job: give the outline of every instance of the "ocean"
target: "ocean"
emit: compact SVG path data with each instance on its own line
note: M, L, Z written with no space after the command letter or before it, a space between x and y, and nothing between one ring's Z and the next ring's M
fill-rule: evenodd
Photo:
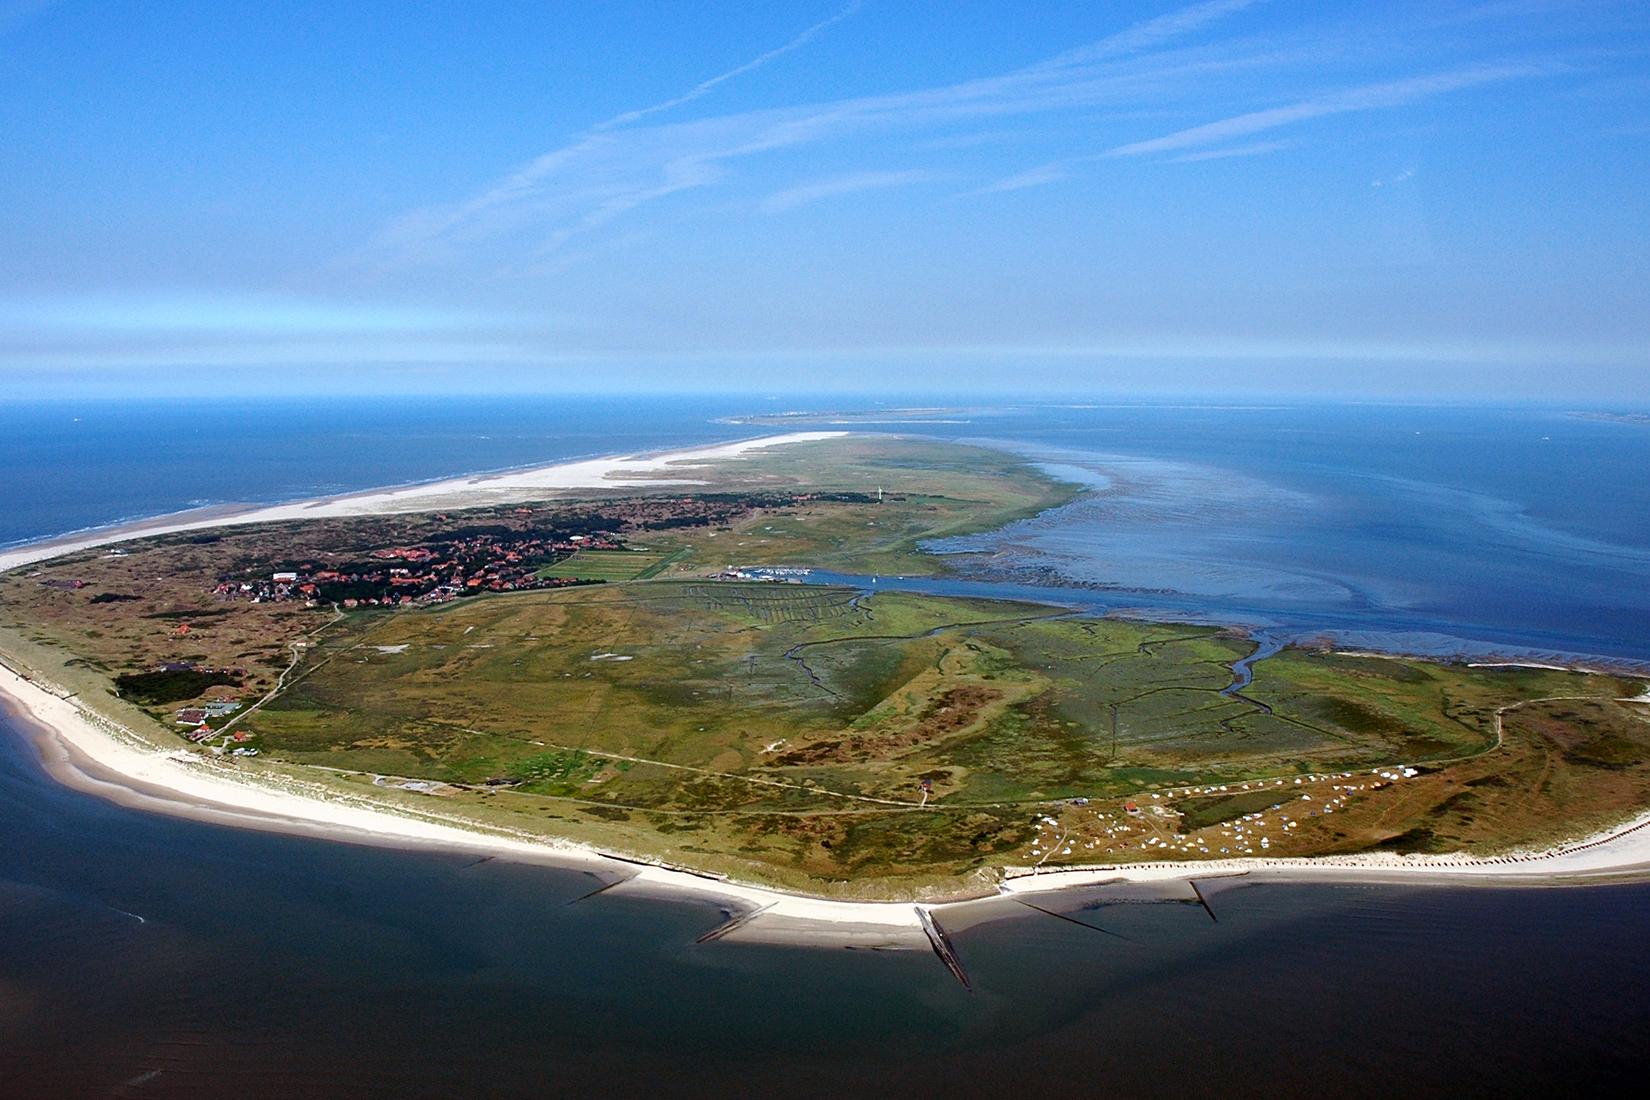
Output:
M1045 901L1102 932L1016 906L951 935L975 987L968 993L932 955L694 942L725 917L714 904L607 894L569 906L591 887L586 875L458 855L389 851L225 828L134 812L61 787L43 773L23 736L0 737L0 1096L17 1097L539 1097L551 1095L750 1096L1224 1095L1439 1096L1574 1093L1635 1083L1650 1065L1650 959L1642 949L1650 885L1545 890L1266 885L1226 890L1200 905L1122 904L1087 910L1083 891Z
M881 403L783 427L730 423L733 418L807 406L797 398L722 397L530 398L111 403L0 403L0 462L12 474L0 520L0 546L205 504L275 502L617 452L669 449L823 424L978 441L1018 450L1097 490L1095 498L995 533L939 545L984 578L1076 584L1107 593L1106 607L1280 629L1294 637L1330 634L1350 644L1412 652L1650 659L1650 423L1562 409L1280 405L1186 406L1113 404L971 405L914 419Z
M1535 890L1262 885L1222 890L1210 905L1088 905L1081 891L1050 902L1091 929L1006 903L952 935L975 988L966 992L931 955L694 943L724 916L712 902L665 902L615 891L569 906L590 884L581 874L446 854L382 850L218 827L135 812L59 786L41 770L31 742L0 720L0 1096L398 1097L594 1095L972 1096L1005 1094L1482 1095L1618 1088L1650 1071L1650 959L1642 949L1650 885ZM1011 445L1101 489L1094 501L955 546L983 579L1040 575L1107 599L1305 629L1309 624L1641 659L1650 547L1650 427L1559 410L1107 407L975 408L939 423L863 425ZM604 453L684 446L775 431L722 420L797 404L724 399L192 403L132 406L0 404L0 458L10 471L0 542L16 542L204 503L280 500Z
M751 410L751 405L677 398L627 399L583 398L442 398L0 402L0 462L10 474L5 508L0 510L0 546L187 509L222 504L267 504L629 451L654 451L751 436L752 429L718 423L718 417Z

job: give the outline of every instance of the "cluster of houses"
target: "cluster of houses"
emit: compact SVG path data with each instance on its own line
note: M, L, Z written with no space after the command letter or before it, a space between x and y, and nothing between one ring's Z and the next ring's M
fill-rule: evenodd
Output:
M200 744L205 743L219 735L213 728L212 722L232 717L245 705L237 698L229 696L187 704L176 711L174 715L175 724L190 728L183 735L187 740ZM229 741L244 742L253 735L241 730L230 734L223 734L226 745Z
M586 582L538 575L541 568L582 549L623 549L623 531L649 531L730 523L758 509L773 509L820 501L863 502L877 498L857 493L763 493L629 498L562 507L548 514L541 508L523 507L489 516L485 522L434 533L414 543L350 551L348 562L291 561L272 571L221 577L213 590L221 599L257 602L336 603L346 608L396 606L444 602L467 594L551 588ZM445 514L432 517L440 525L450 522Z
M709 575L712 579L725 580L798 583L811 574L812 570L808 568L784 567L763 567L751 568L729 565L722 570Z
M1124 817L1102 810L1059 818L1041 813L1034 822L1038 830L1028 850L1041 863L1053 858L1092 853L1094 858L1146 855L1255 857L1271 854L1274 838L1284 842L1310 820L1343 811L1352 797L1360 792L1374 791L1421 775L1419 769L1405 765L1373 768L1365 778L1349 771L1195 786L1150 793L1145 805L1130 798L1123 802ZM1166 801L1201 796L1226 797L1247 795L1271 796L1275 801L1204 826L1182 831L1185 813L1170 807ZM1072 806L1087 806L1088 799L1071 799Z
M474 533L436 543L378 548L351 564L322 568L310 562L260 578L222 578L212 591L221 598L265 602L337 603L346 608L403 606L445 602L468 594L542 589L580 583L568 578L538 576L541 567L581 549L618 549L623 544L609 534L574 534L556 537L507 531Z
M175 724L198 727L212 719L229 717L241 708L242 704L235 699L210 700L204 703L187 706L178 710L175 715Z

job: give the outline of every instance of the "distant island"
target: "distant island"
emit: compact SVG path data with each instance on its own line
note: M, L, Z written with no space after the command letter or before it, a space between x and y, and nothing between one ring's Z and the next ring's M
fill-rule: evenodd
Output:
M925 424L970 424L975 417L1001 414L1001 408L983 407L922 406L918 407L892 407L876 409L826 410L793 410L770 413L763 413L723 418L722 423L741 425L779 427L817 426L842 428L857 425L879 425L906 424L919 427Z
M898 578L947 572L926 540L992 529L1070 501L1081 491L1009 453L919 439L815 433L673 456L546 469L94 536L0 560L0 646L10 691L47 723L118 742L147 783L217 783L212 791L275 791L288 818L341 806L520 846L559 844L793 893L847 900L941 899L1128 867L1263 866L1319 856L1370 868L1463 866L1553 849L1634 822L1650 803L1650 728L1643 682L1611 673L1515 665L1483 666L1295 647L1265 654L1239 629L1078 615L1050 588L1047 602L901 591Z
M1594 410L1570 414L1579 418L1639 426L1650 426L1650 413L1630 412L1632 413L1598 411Z

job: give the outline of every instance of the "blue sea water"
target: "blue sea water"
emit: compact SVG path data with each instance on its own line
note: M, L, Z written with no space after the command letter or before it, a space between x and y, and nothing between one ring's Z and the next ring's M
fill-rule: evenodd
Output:
M991 556L1000 573L1041 566L1068 581L1113 589L1103 605L1323 634L1348 642L1404 651L1650 658L1650 424L1549 409L1498 409L1284 406L1265 408L1078 408L1019 410L930 431L961 434L969 429L1048 462L1050 470L1094 488L1092 498L1001 531L937 544L934 549Z
M1612 1092L1640 1082L1650 1062L1650 958L1642 949L1650 885L1545 890L1341 885L1208 885L1209 905L1112 903L1101 887L1043 899L1063 920L1005 901L973 917L945 916L974 991L968 992L928 952L844 951L696 941L728 917L711 899L664 900L617 889L571 905L594 887L588 874L435 851L393 851L215 826L139 812L56 784L0 709L0 1097L394 1098L617 1096L983 1097L1012 1095L1445 1097Z
M1650 424L1552 408L1079 404L967 406L915 419L884 401L797 423L980 441L1020 451L1095 490L1087 500L1004 530L935 546L982 575L1052 579L1106 590L1101 606L1332 635L1344 642L1416 651L1650 658ZM708 397L359 399L118 403L0 403L0 461L11 475L0 519L0 545L204 504L273 502L595 455L689 446L781 430L731 419L799 406L799 399L720 394Z
M0 510L0 546L194 507L242 503L272 503L626 451L649 451L761 434L754 430L718 422L730 412L750 412L753 404L678 398L463 398L0 402L0 465L9 473L4 508Z
M970 1096L1012 1094L1446 1096L1619 1090L1650 1068L1650 967L1641 946L1650 887L1634 885L1557 890L1238 885L1202 906L1113 904L1082 890L1049 901L1065 921L1008 903L951 931L975 988L966 992L932 956L696 942L726 916L707 900L667 902L612 890L586 902L587 875L450 853L389 851L218 827L139 812L58 785L45 773L21 724L0 710L0 1096L363 1097L602 1095ZM1003 568L1042 567L1094 599L1267 621L1434 629L1640 654L1650 532L1650 428L1551 410L1125 407L980 409L917 425L889 413L865 428L990 441L1031 454L1097 489L1092 499L957 546ZM730 399L206 403L136 406L0 405L0 458L11 475L0 518L0 542L15 542L203 503L280 500L595 454L682 446L774 430L720 422L762 402Z

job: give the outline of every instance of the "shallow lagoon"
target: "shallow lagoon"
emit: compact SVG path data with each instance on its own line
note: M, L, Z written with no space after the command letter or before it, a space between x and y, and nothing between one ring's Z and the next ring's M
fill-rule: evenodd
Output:
M1590 655L1650 661L1650 477L1650 427L1549 410L1288 407L1242 409L1097 408L1024 410L981 419L969 426L1049 464L1053 472L1092 486L1096 496L998 532L937 543L934 549L969 554L970 568L1004 579L1058 575L1071 584L1104 586L1109 604L1289 629L1298 634L1330 631L1346 642L1429 653L1479 652Z

